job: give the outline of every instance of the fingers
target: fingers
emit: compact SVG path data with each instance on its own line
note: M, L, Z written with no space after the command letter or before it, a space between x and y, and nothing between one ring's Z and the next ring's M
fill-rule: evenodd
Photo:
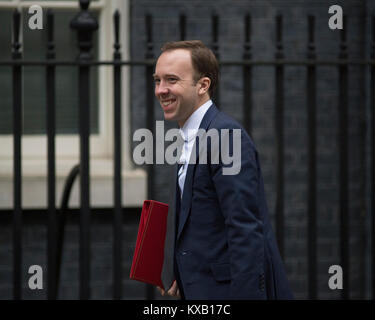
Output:
M158 286L157 285L157 289L162 296L165 296L165 290Z
M175 297L179 297L180 295L178 286L176 280L175 280L172 285L170 289L169 289L167 293L168 293L168 295Z
M174 296L176 295L177 288L177 284L175 279L174 282L173 282L171 287L168 291L167 293L169 294L167 295Z
M180 298L180 292L176 281L175 279L170 288L167 292L163 289L161 287L157 286L157 289L162 296L165 296L167 293L169 296L176 297Z

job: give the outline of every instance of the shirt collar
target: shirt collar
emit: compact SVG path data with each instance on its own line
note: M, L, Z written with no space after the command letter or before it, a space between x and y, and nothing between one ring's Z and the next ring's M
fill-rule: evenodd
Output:
M208 100L208 101L196 109L187 120L184 125L180 130L180 132L183 137L185 141L191 141L195 136L199 128L201 122L205 114L209 108L212 104L212 100Z

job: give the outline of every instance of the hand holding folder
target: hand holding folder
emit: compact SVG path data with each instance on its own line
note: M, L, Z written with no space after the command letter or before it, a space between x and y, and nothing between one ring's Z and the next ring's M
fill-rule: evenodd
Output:
M152 284L164 288L161 278L161 274L163 266L164 256L164 248L167 226L168 204L152 200L145 200L143 206L139 226L135 250L130 274L130 278L136 280Z

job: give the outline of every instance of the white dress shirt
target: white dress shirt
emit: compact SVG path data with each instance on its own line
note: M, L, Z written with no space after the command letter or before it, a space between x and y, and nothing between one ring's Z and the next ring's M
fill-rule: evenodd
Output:
M183 164L180 169L178 173L180 192L181 198L182 198L184 186L188 164L194 144L196 136L202 120L205 114L209 108L212 104L212 100L208 100L208 101L198 108L187 120L182 128L180 128L180 134L184 140L184 144L181 156L179 162L181 164Z

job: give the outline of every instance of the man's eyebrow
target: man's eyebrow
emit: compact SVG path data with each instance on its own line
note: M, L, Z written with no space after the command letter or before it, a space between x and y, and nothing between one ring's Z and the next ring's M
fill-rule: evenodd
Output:
M175 74L167 74L164 76L169 77L177 77L177 78L179 77Z
M180 78L180 77L174 74L167 74L163 76L166 77L173 77ZM158 75L154 73L153 76L153 78L159 78L159 76Z

